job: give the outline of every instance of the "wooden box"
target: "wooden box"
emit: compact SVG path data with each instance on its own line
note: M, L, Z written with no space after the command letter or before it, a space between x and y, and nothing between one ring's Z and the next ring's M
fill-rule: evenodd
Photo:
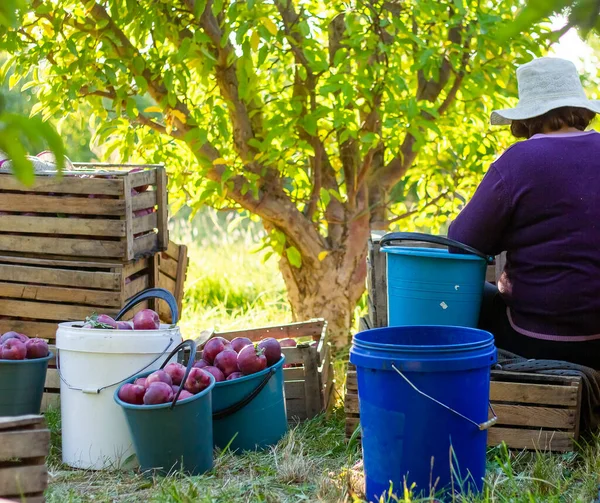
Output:
M291 338L299 341L297 347L283 347L282 351L286 358L286 365L294 365L294 367L283 369L287 413L289 421L305 420L313 417L328 409L331 404L334 386L333 366L331 360L331 351L327 335L327 323L323 320L315 320L306 322L295 323L286 325L220 333L214 333L211 338L217 336L232 340L237 337L246 337L253 341L259 341L270 336L279 340L287 338Z
M155 277L158 278L157 286L165 289L172 293L176 299L180 318L182 313L183 304L184 288L187 272L188 262L187 247L184 245L178 245L171 241L166 251L158 253L154 256ZM154 305L162 320L167 323L171 323L171 316L168 307L164 301L158 301L158 306Z
M44 492L48 484L48 474L45 459L49 452L50 438L50 432L46 427L43 416L17 416L15 417L0 417L0 499L19 502L36 503L45 502Z
M125 262L166 249L168 244L167 178L163 166L94 165L78 165L82 171L67 172L60 179L51 173L38 173L33 187L25 187L10 174L0 174L0 254L11 253L38 257L42 256L117 260ZM145 169L133 173L128 170L136 167ZM144 192L141 187L148 187Z
M580 377L512 373L514 372L491 371L490 401L499 419L496 424L488 430L488 446L495 446L504 442L509 449L565 452L574 450L579 436L579 425L582 387ZM360 422L358 392L355 367L350 364L347 375L345 393L346 437L351 438Z

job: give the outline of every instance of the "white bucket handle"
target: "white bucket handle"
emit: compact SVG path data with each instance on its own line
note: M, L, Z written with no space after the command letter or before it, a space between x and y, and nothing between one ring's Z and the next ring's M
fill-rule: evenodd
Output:
M490 410L491 410L493 417L487 421L482 423L478 423L467 417L455 410L420 390L394 365L392 363L392 368L417 392L426 398L430 400L451 412L471 423L477 427L481 431L487 430L497 422L497 416L492 406L491 402L488 402Z
M63 376L60 369L60 359L61 358L57 357L56 364L59 377L62 382L71 390L76 391L80 391L87 394L98 394L105 389L118 385L127 380L142 372L152 365L167 353L173 342L173 338L170 338L167 346L159 356L158 356L148 364L146 366L121 380L112 384L98 388L78 388L73 386L66 381ZM58 354L60 352L57 350Z

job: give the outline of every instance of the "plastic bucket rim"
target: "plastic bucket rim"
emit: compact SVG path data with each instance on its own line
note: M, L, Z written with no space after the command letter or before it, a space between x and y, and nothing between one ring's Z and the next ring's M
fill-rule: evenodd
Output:
M223 387L227 385L238 384L251 381L252 379L266 375L270 369L275 369L276 371L278 367L282 366L285 360L285 356L283 353L279 361L273 365L264 369L257 373L246 375L237 379L228 381L226 380L215 383L215 387Z
M396 246L387 246L380 249L380 253L390 253L395 255L412 256L417 257L438 258L456 260L479 261L487 263L483 258L472 254L462 253L450 253L447 249L443 248L406 247Z
M363 349L386 350L408 352L418 352L422 353L452 351L461 352L484 348L494 343L494 336L488 331L470 327L455 326L449 325L407 325L405 326L383 327L368 330L363 332L370 332L382 330L401 330L403 331L416 328L423 329L432 329L436 330L445 329L457 329L467 332L476 332L484 334L488 336L485 340L456 344L432 345L414 345L392 344L362 341L356 339L362 332L357 333L353 337L353 345Z
M54 356L54 353L50 350L49 353L46 357L30 359L18 360L16 360L0 359L0 364L14 364L33 363L42 362L51 360Z
M126 384L131 384L138 378L147 376L156 371L150 371L148 372L144 372L133 377L122 383L114 392L113 396L117 404L126 409L144 411L170 408L172 404L172 400L163 404L145 405L130 404L122 401L118 396L119 390ZM214 376L209 373L211 380L209 386L199 393L180 401L176 402L173 408L177 408L181 404L187 404L210 393L214 387L216 382Z
M85 328L81 326L75 326L86 323L83 321L76 321L72 322L61 322L56 325L61 328L78 331L92 331L99 334L132 334L130 333L140 334L144 333L149 334L153 334L159 332L166 332L179 330L179 326L177 325L162 323L159 329L151 330L131 330L109 329Z

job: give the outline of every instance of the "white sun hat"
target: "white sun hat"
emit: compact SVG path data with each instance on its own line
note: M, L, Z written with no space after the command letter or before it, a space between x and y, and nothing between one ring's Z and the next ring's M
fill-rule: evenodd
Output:
M537 117L557 108L566 107L575 107L587 109L595 113L600 113L600 100L588 100L584 91L575 65L570 61L560 58L544 57L539 58L519 67L516 72L517 74L519 101L515 108L493 111L491 115L491 125L508 125L514 120L523 120Z

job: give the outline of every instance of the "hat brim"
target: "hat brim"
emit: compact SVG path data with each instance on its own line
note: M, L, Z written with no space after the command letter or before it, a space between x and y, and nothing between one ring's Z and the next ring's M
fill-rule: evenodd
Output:
M572 107L583 108L591 111L600 114L600 101L596 100L590 100L579 98L564 98L564 99L548 101L541 103L507 109L493 111L490 118L491 125L510 125L513 120L525 120L540 116L552 110L563 107Z

